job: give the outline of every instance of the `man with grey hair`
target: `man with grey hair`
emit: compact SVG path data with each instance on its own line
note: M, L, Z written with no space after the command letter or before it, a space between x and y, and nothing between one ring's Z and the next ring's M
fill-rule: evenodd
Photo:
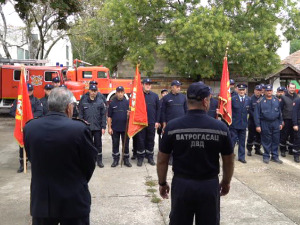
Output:
M91 196L88 187L88 183L94 171L97 151L93 144L91 132L87 124L82 121L74 119L70 119L73 113L73 94L65 88L58 87L52 90L48 99L49 112L46 116L36 119L31 120L25 125L24 132L24 139L25 145L31 165L32 176L31 181L31 193L30 208L33 225L56 225L60 224L69 225L89 225L89 217L91 202Z

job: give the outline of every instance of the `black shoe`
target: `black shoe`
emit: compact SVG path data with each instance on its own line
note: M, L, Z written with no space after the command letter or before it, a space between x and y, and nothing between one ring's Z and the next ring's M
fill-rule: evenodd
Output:
M128 167L132 167L131 162L130 164L129 159L125 158L127 159L124 159L124 165Z
M131 160L135 160L137 158L136 154L133 154L131 158Z
M251 151L248 150L247 152L247 156L252 156Z
M294 155L294 154L293 150L290 150L288 151L289 155Z
M111 167L117 167L115 166L119 165L119 160L118 159L114 159L113 164L112 162Z
M271 161L276 162L274 163L282 164L283 163L280 159L276 158L272 158Z
M97 166L101 168L105 167L104 166L102 162L102 160L97 160Z
M255 154L258 155L263 155L263 154L260 149L256 150L255 149Z
M245 164L246 163L247 163L245 159L238 159L239 162L240 160L240 162Z
M265 158L263 158L263 162L267 164L269 164L269 159Z
M25 170L24 169L23 165L20 165L19 170L18 168L17 173L21 173Z
M299 156L294 156L294 160L296 163L300 163Z
M282 157L286 157L286 155L285 151L282 151L281 154Z
M153 159L154 158L149 158L148 161L149 164L153 166L156 165L156 164Z
M141 167L143 164L144 159L142 158L138 158L137 165L139 167Z

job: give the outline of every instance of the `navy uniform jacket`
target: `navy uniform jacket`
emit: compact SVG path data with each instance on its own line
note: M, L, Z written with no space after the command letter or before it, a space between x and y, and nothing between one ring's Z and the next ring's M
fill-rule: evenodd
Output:
M118 100L116 97L110 104L108 110L108 117L112 118L112 129L115 131L121 132L125 132L127 119L127 112L129 109L129 101L124 97L122 100Z
M280 104L278 99L276 97L272 96L272 99L269 100L268 101L264 95L257 103L257 105L255 108L254 115L254 119L256 127L261 127L261 120L272 122L278 122L280 126L282 123L282 116L280 108Z
M245 95L244 97L245 99L243 104L240 100L240 99L239 95L234 95L234 97L232 97L232 123L230 126L231 128L238 129L246 129L248 125L248 120L247 115L248 117L248 112L250 105L250 99L249 97Z
M148 92L150 93L145 93L144 91L145 100L147 111L148 124L151 124L158 123L160 118L159 119L160 113L160 109L159 98L157 94L151 91Z
M186 96L181 93L179 93L175 95L170 92L162 98L162 107L161 111L162 121L164 122L168 122L173 119L180 117L186 114L187 110Z
M48 106L48 98L49 96L44 95L46 96L40 99L40 100L42 104L43 108L43 115L46 115L48 112L49 111Z
M298 126L300 123L300 98L299 98L294 102L293 107L292 114L292 118L293 126Z
M237 92L233 90L231 93L231 97L233 97L239 94Z
M50 111L46 116L29 121L25 126L24 131L24 139L25 145L31 165L31 171L32 175L31 182L31 201L30 208L32 217L50 218L48 217L59 218L66 218L83 217L89 215L91 202L91 197L88 187L88 183L92 175L95 168L95 162L97 151L93 144L90 129L83 121L69 119L64 113L54 112Z
M208 113L208 115L216 119L217 114L216 111L218 107L218 101L216 99L212 98L210 100L210 107Z
M41 117L43 114L43 108L42 104L39 99L38 99L32 95L28 97L30 98L31 106L34 119L35 118ZM17 103L17 99L15 100L14 100L13 104L10 110L10 115L14 117L15 117Z
M280 106L282 114L283 119L292 119L292 117L293 103L299 98L297 94L295 93L292 95L291 95L288 93L286 93L286 95L281 96Z
M221 121L211 118L204 110L189 110L185 116L173 120L168 123L165 129L162 140L162 145L160 151L164 153L173 155L173 166L174 176L181 176L186 178L199 179L208 179L217 177L219 173L219 154L225 155L229 155L233 153L233 148L229 131L226 125Z
M261 97L260 95L258 98L254 95L256 94L253 94L250 99L249 115L249 119L255 120L254 119L254 111L258 101Z
M106 99L104 95L98 91L97 93L97 97L101 98L105 104L106 106L107 104L107 103ZM85 93L82 97L81 95L81 98L79 102L79 106L82 102L82 101L87 99L88 97L89 99L89 92Z
M106 108L105 103L104 103L102 98L97 95L95 99L91 101L90 97L84 98L82 100L79 106L79 118L84 120L90 123L90 129L93 131L98 131L102 129L106 129Z

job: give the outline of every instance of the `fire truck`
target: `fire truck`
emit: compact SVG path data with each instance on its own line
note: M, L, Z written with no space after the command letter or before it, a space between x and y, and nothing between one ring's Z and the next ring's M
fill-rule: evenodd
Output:
M65 84L69 90L73 93L77 101L79 101L85 90L85 86L83 83L70 80L67 79L67 67L53 66L42 66L48 61L44 60L8 60L0 59L0 61L3 65L0 66L0 108L9 108L14 100L17 98L18 87L20 79L21 71L21 64L25 64L26 77L26 81L34 86L34 96L38 98L44 97L44 86L47 84L51 84L54 77L59 77L60 81L60 84Z
M103 66L92 66L91 64L75 58L74 63L74 68L67 71L67 80L71 81L75 81L83 83L85 87L85 94L88 90L89 86L89 82L93 80L98 82L98 89L107 99L108 102L113 98L116 92L116 87L123 86L125 90L125 96L128 100L128 95L131 93L132 89L133 80L129 79L119 79L111 78L110 71L109 69ZM78 63L84 64L88 66L78 66L77 67Z

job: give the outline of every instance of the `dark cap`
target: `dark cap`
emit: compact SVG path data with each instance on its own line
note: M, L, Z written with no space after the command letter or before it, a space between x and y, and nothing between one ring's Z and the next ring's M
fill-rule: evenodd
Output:
M194 99L198 101L200 101L204 99L204 98L209 96L210 95L210 91L208 86L202 83L198 82L194 83L192 83L189 87L187 91L187 98L190 99Z
M95 84L93 85L98 85L98 82L94 80L93 80L89 82L90 85Z
M161 91L161 95L163 92L168 92L168 90L166 89L162 89Z
M52 82L57 83L61 82L60 81L59 77L54 77L52 80Z
M266 86L265 84L265 90L268 91L272 91L273 89L272 85L271 84L267 84Z
M55 87L54 86L50 84L46 84L44 87L45 90L51 90Z
M142 82L143 84L147 83L151 84L152 82L153 81L149 78L145 78L145 80L144 78Z
M235 83L236 82L232 79L230 79L230 85L234 85Z
M116 89L117 93L118 92L124 91L124 87L122 86L118 86Z
M262 83L260 85L262 86L262 90L263 88L264 90L266 85Z
M97 85L93 84L89 86L89 90L96 91L98 90Z
M255 90L257 90L261 91L262 90L262 86L260 85L256 85L255 88Z
M64 84L62 84L58 87L62 87L66 88L68 87Z
M175 86L180 86L183 84L177 80L173 80L171 83L171 86L177 85Z
M278 86L277 91L285 91L285 87L281 87L283 86L279 87Z
M237 86L239 90L242 90L247 88L247 85L245 84L238 84Z
M27 84L28 91L33 91L33 89L34 89L32 84L28 83Z

